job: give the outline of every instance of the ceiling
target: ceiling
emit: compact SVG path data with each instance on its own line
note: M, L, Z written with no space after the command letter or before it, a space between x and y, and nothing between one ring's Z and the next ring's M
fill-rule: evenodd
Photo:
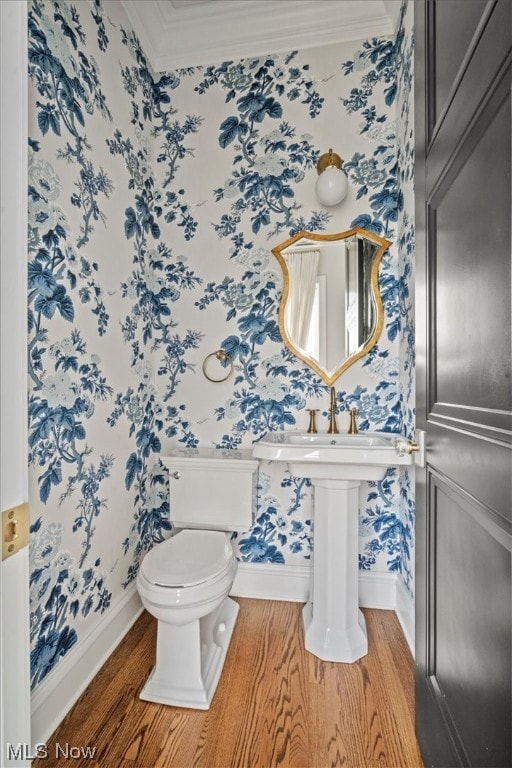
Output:
M394 33L402 0L120 0L152 66L156 72L195 66L216 64L223 61L330 44L338 42Z

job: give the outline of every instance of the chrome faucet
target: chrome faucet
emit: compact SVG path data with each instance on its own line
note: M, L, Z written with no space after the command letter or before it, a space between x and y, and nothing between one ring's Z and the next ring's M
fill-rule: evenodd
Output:
M330 415L330 421L328 430L328 434L337 434L339 431L336 422L336 398L335 387L333 386L330 390L330 407L329 411Z

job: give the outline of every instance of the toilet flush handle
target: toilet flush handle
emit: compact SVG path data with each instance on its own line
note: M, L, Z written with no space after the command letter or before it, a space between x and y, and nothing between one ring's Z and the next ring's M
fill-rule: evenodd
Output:
M172 477L177 480L180 479L180 475L179 471L174 471L176 472L171 473L171 477Z

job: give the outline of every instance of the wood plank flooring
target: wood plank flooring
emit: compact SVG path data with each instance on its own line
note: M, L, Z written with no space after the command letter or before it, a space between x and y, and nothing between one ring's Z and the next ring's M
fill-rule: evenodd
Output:
M144 612L48 742L48 758L34 760L34 768L86 767L91 768L299 768L419 768L423 765L414 733L414 663L395 615L391 611L365 610L369 639L369 654L354 664L325 663L304 650L301 622L301 604L236 598L241 606L222 676L209 711L200 711L159 705L141 701L137 696L154 662L156 621ZM95 750L94 757L79 757L87 747Z

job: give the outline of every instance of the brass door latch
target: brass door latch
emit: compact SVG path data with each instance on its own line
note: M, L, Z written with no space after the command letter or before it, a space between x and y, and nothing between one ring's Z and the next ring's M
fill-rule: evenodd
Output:
M2 512L2 560L4 560L17 552L28 544L29 538L29 506L27 502L14 507L12 507Z

